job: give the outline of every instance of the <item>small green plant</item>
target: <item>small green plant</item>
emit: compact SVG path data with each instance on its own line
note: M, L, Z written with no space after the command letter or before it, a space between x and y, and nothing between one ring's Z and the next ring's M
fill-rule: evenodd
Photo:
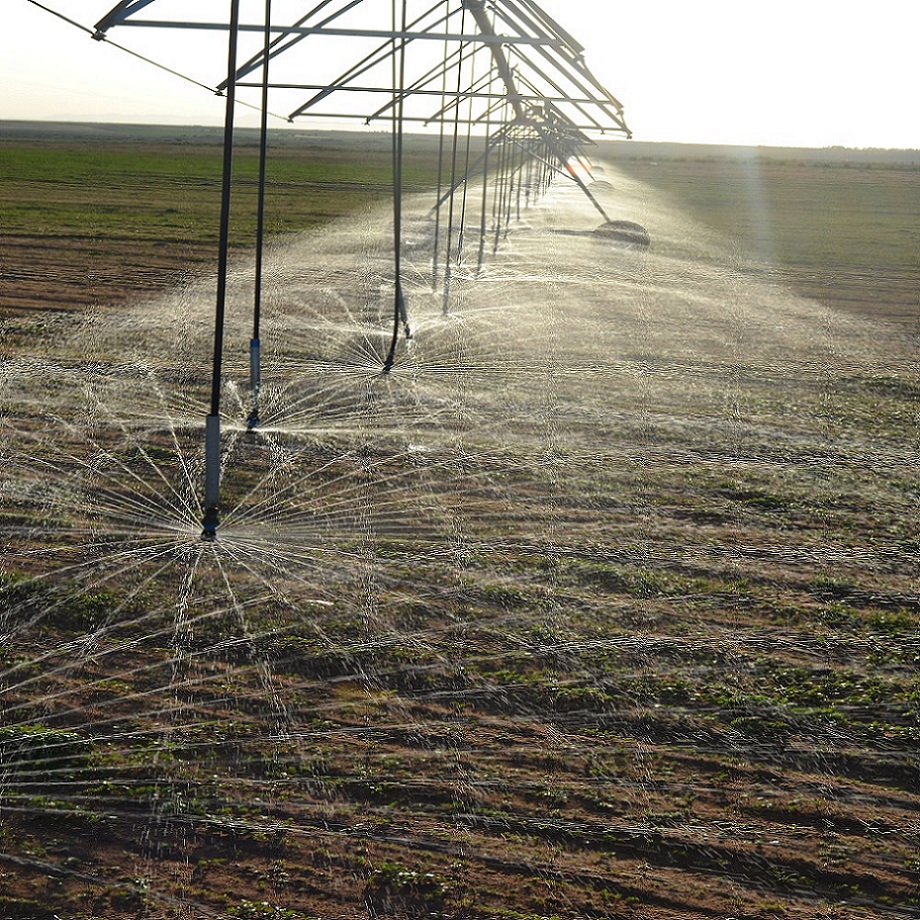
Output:
M364 899L371 917L401 911L428 917L431 911L441 909L450 890L450 884L435 873L421 872L391 863L385 863L371 875L364 890Z
M70 774L86 769L89 763L90 743L78 733L49 728L38 725L0 727L0 761L3 771L17 775L35 775L52 771L65 771Z
M272 904L266 901L256 902L243 899L238 906L228 910L227 915L238 920L318 920L318 918Z

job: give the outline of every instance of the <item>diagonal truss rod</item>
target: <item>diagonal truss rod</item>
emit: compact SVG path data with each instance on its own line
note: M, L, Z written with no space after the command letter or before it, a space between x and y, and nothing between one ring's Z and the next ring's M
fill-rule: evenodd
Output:
M523 54L521 48L513 48L514 53L526 62L527 70L541 79L560 96L566 97L566 101L575 107L592 125L595 130L604 130L604 126L594 117L590 113L581 100L587 97L591 106L601 111L622 130L629 133L622 118L622 109L612 110L609 102L594 95L589 87L578 81L566 70L566 77L576 90L583 95L579 98L572 98L565 90L560 81L550 74L530 57ZM528 85L534 92L539 92L533 83L528 80ZM550 57L548 60L556 66Z
M564 40L562 36L568 33L553 36L557 40L541 45L533 45L534 50L548 61L554 68L559 69L559 63L550 52L549 48L558 53L564 65L563 70L568 80L584 95L598 94L601 98L594 97L594 102L602 108L607 116L614 120L620 128L628 133L628 129L623 118L623 106L593 75L584 62L583 48L575 43L576 52L572 50L570 37ZM512 28L520 29L520 25L505 11L516 7L514 0L503 0L502 4L496 4L496 15ZM538 68L532 59L528 57L528 65L544 79L551 82L547 74ZM532 21L524 16L524 24L537 28ZM518 45L523 43L514 42L517 53L521 53ZM562 91L557 84L550 83L561 93ZM555 25L556 31L561 28Z
M447 41L478 41L490 44L505 44L510 43L537 46L553 46L559 43L554 39L536 36L497 36L490 38L474 33L441 33L420 31L347 28L332 28L318 25L310 26L287 27L283 30L293 35L311 36L320 35L359 38L371 38L416 40ZM228 26L224 23L181 20L139 20L129 19L119 24L126 26L169 29L228 32ZM238 33L262 33L265 27L258 24L239 24ZM355 5L366 0L354 0Z
M572 105L590 125L591 129L601 131L605 130L602 123L595 118L585 104L579 99L568 97L564 100ZM529 65L530 69L540 77L560 96L564 96L564 90L560 84L530 60ZM534 93L540 93L535 84L528 78L518 72L518 77L523 84ZM596 106L603 106L593 97L588 104ZM549 101L548 96L543 98ZM612 117L608 111L608 116Z
M426 90L424 88L443 76L455 67L460 67L474 58L477 53L482 50L482 46L471 46L471 43L461 43L459 47L448 55L440 62L400 93L398 97L383 107L379 109L366 119L366 124L379 117L399 101L405 100L409 95L422 96L435 96L442 97L454 94L444 89ZM471 47L472 51L468 54L463 53ZM465 98L470 98L468 93Z
M544 24L542 29L547 30L558 40L553 45L568 66L576 71L598 92L604 96L618 112L622 113L623 106L593 75L584 61L584 48L579 44L564 30L531 0L502 0L502 4L496 4L497 15L501 16L510 26L514 20L503 11L507 9L513 10L522 6L536 14L536 18ZM519 18L536 31L541 31L541 27L521 12Z
M444 100L448 100L429 118L427 123L436 122L447 117L448 113L454 111L465 99L476 98L496 98L503 102L507 100L507 93L482 93L481 86L494 82L494 75L486 74L480 80L476 81L464 90L458 89L435 93Z
M518 92L510 66L502 44L491 43L490 47L495 67L501 80L506 86L509 102L517 118L522 120L524 116L523 103ZM493 40L497 37L492 22L486 13L484 0L464 0L464 7L470 11L482 36Z
M294 32L300 27L329 6L334 0L323 0L308 13L302 17L291 27L282 29L280 34L268 43L268 51L262 50L247 61L236 73L236 79L239 80L263 66L263 61L266 57L272 59L307 38L307 34ZM352 0L345 7L320 22L319 26L325 26L361 3L363 0ZM272 30L269 24L269 32Z
M154 2L154 0L123 0L120 3L96 24L95 28L100 32L104 32L116 25L126 23L134 13L139 11Z
M519 0L515 3L505 0L506 4L512 7L519 5L526 8L544 31L549 31L563 41L576 57L582 57L585 49L559 23L547 14L532 0Z
M333 93L337 90L347 88L350 82L401 51L408 42L404 40L399 49L394 49L392 40L387 40L337 78L319 93L291 114L291 118L304 114L307 110ZM410 23L409 28L417 29L422 21L440 8L440 1ZM429 27L433 28L444 25L449 21L450 14L442 17ZM386 92L392 92L394 88L386 88Z

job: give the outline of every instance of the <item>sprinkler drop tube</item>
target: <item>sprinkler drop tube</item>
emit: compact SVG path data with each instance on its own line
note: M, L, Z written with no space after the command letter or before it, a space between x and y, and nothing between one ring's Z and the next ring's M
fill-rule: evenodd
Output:
M261 382L260 340L254 337L250 342L250 383L252 398L252 409L246 423L249 428L257 427L260 421L259 414L259 398Z
M260 341L257 337L250 340L250 381L251 387L254 392L258 392L261 383L260 366Z
M236 66L240 13L240 0L231 0L228 57L228 80L226 90L226 110L224 132L223 170L217 281L211 403L211 410L206 419L205 444L205 492L202 539L214 541L219 520L220 458L220 405L225 309L229 254L229 233L233 155L233 128L236 81Z

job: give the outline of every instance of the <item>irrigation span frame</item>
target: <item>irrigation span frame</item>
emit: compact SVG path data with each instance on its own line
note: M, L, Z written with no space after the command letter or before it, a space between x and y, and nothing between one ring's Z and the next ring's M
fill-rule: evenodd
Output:
M229 0L229 18L197 21L141 17L167 5L160 0L123 0L97 22L92 36L102 42L116 26L228 33L228 74L216 89L225 96L224 151L210 412L205 421L205 491L202 539L215 540L219 524L222 370L233 174L234 114L240 90L258 89L261 116L258 209L252 335L250 342L250 428L258 427L261 378L261 297L268 123L274 94L309 91L313 95L290 110L287 121L313 116L360 119L367 125L389 120L393 141L393 327L381 373L388 373L394 364L400 332L412 337L401 272L403 139L407 124L439 125L442 151L450 143L450 177L438 176L431 282L444 284L446 312L453 266L459 257L466 217L468 184L474 177L482 182L477 270L482 267L487 237L494 239L494 249L521 207L538 197L556 174L576 183L604 219L600 230L618 235L623 228L607 214L580 174L586 167L583 151L590 142L588 131L630 136L621 104L592 74L584 60L584 47L533 0L390 0L322 0L287 26L273 21L273 0L265 0L261 22L244 22L240 0ZM282 55L287 62L298 49L295 74L310 72L310 63L325 57L308 53L317 43L346 39L368 49L337 75L308 80L275 79L273 72ZM239 60L240 37L253 33L262 38L261 48L241 64ZM471 135L484 134L484 150L471 162ZM338 102L362 98L370 110ZM631 241L648 244L639 234Z

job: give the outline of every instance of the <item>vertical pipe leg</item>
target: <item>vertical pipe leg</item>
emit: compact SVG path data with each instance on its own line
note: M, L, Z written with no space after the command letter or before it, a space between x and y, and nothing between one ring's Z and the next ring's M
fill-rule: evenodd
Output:
M222 193L219 242L211 402L210 414L206 417L205 458L205 494L202 539L214 541L219 520L220 456L220 407L225 308L229 257L229 233L233 156L233 138L240 0L231 0L228 64L228 81L226 91L226 109L224 131Z

